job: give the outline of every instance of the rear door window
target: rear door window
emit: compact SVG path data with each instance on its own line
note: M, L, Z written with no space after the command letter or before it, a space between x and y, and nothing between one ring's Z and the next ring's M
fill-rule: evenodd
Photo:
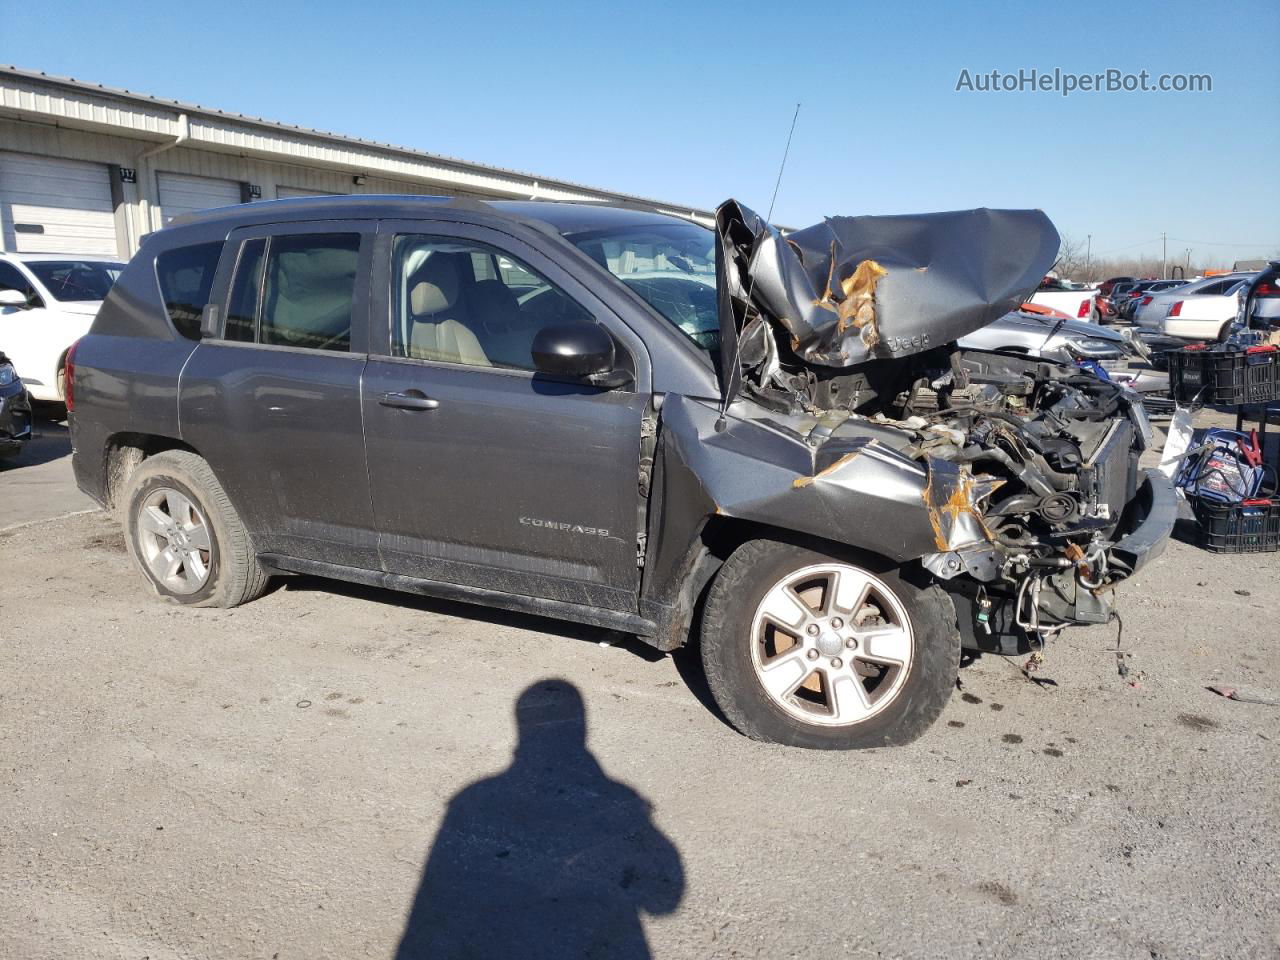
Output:
M259 328L259 342L263 344L346 351L350 348L351 326L360 239L359 234L330 234L326 235L294 235L273 237L268 247Z
M261 293L262 270L267 240L259 238L247 241L242 245L237 261L228 308L224 338L244 342L256 342L258 309Z
M349 352L360 241L359 233L327 234L290 234L246 241L240 252L228 302L225 339L261 344Z
M173 249L159 254L156 261L157 278L168 315L176 330L186 338L196 340L200 338L201 316L208 300L223 245L221 241Z

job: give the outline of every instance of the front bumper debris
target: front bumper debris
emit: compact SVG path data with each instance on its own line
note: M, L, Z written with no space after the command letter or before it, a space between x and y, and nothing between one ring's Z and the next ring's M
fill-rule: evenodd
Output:
M1148 469L1134 499L1134 507L1141 517L1127 535L1117 542L1110 551L1113 568L1125 568L1131 575L1162 554L1168 543L1178 516L1178 500L1172 482L1158 470Z

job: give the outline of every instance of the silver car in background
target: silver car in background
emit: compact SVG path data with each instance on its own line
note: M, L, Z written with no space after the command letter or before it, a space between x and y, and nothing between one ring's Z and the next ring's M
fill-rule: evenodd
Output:
M1111 328L1079 320L1038 314L1020 310L1009 312L992 323L962 338L959 342L961 348L1024 353L1058 361L1073 361L1077 359L1091 359L1101 361L1121 360L1136 354L1130 338Z
M1243 281L1252 279L1255 273L1233 273L1212 276L1190 281L1177 287L1163 290L1153 295L1150 301L1139 306L1132 317L1133 324L1151 330L1159 328L1173 302L1191 300L1195 298L1225 296L1236 289Z

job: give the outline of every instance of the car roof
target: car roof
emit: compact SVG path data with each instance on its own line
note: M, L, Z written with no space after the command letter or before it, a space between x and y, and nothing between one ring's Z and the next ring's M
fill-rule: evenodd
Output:
M519 219L543 221L563 234L570 235L598 230L689 222L686 218L650 210L626 207L615 205L536 201L499 201L489 203L490 206Z
M1219 274L1201 278L1189 282L1189 283L1204 284L1222 281L1237 281L1255 276L1255 273L1239 272L1241 273Z
M232 227L294 220L375 218L390 219L429 216L444 210L469 211L534 225L547 225L559 233L570 234L599 229L690 222L684 218L642 208L610 203L573 203L549 201L491 201L472 198L439 196L360 194L291 198L232 205L179 216L169 226L176 227L217 222Z
M76 260L123 264L119 259L93 254L65 253L24 253L8 251L0 251L0 256L21 262L61 261Z

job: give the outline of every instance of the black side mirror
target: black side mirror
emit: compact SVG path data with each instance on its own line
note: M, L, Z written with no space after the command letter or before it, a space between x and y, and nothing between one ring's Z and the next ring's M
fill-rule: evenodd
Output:
M537 372L556 378L585 382L605 388L619 387L631 380L630 373L615 368L616 358L613 339L601 326L588 322L578 322L545 327L536 334L532 342L531 353L534 367Z

